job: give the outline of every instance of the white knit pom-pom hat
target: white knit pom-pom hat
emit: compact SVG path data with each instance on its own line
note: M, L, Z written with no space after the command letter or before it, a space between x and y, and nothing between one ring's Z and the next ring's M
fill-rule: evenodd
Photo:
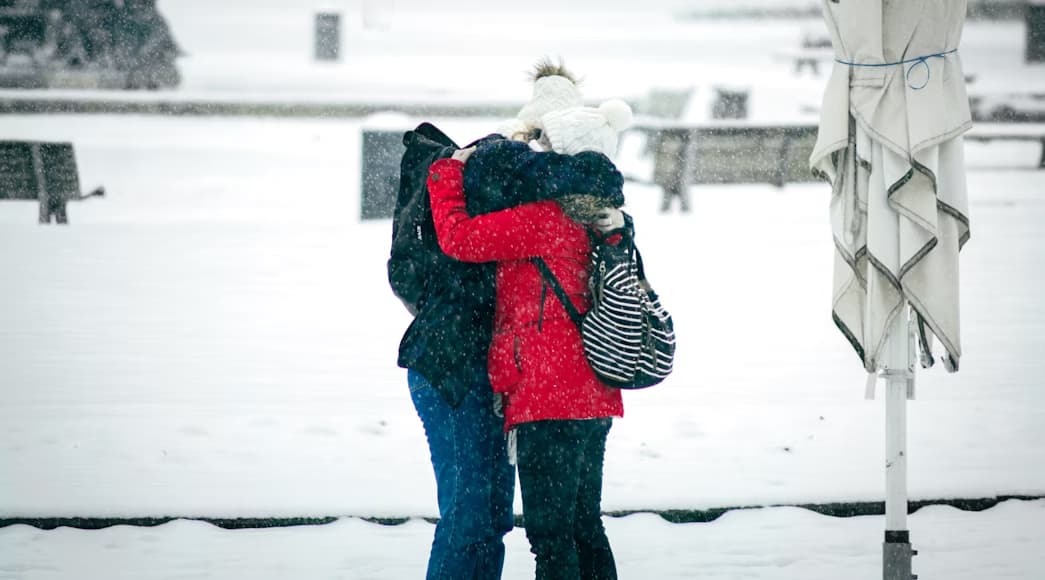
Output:
M542 116L553 111L583 106L583 98L580 91L574 82L565 76L554 75L540 77L534 81L533 94L531 99L517 114L518 119L530 125L537 124Z
M566 154L574 154L584 151L596 151L611 157L615 154L618 142L618 134L632 124L633 116L630 106L618 99L611 99L601 104L598 108L586 107L579 107L549 112L541 117L540 124L554 151Z

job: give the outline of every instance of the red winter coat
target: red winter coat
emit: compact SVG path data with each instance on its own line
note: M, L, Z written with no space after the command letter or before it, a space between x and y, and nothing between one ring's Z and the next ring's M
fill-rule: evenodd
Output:
M506 431L520 423L553 419L587 419L624 415L621 391L602 385L586 361L579 331L530 258L542 257L582 314L589 309L590 241L584 228L565 215L558 204L552 201L536 202L473 217L466 212L463 188L463 163L445 158L431 165L428 183L432 212L439 245L446 254L461 261L476 262L496 261L496 308L493 337L489 355L489 372L493 391L507 394Z

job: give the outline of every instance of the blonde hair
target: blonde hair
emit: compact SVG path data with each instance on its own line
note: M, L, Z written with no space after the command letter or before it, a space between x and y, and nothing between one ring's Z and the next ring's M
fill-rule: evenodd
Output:
M528 125L524 129L517 130L510 135L509 138L514 141L521 141L527 143L540 138L542 134L542 128Z
M574 74L565 67L564 61L561 57L556 64L550 57L545 56L538 61L534 66L533 70L529 74L529 79L534 82L542 78L549 76L561 76L567 79L575 85L580 85L580 80Z
M589 194L572 194L560 197L555 200L562 209L565 214L574 221L583 224L588 224L592 223L598 219L601 212L611 206L605 200Z

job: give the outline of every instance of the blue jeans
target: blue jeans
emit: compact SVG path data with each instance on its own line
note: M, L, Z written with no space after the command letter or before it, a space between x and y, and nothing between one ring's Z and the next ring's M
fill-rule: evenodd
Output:
M486 380L472 388L458 407L452 408L438 391L420 374L410 369L408 379L412 401L425 429L436 479L440 518L436 528L427 570L427 580L495 580L501 577L505 551L503 538L513 527L514 469L508 460L502 418L494 414L492 390Z

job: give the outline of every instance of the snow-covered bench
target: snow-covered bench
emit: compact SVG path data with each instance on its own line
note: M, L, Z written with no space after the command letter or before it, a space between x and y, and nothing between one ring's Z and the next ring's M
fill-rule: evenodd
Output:
M701 123L683 123L665 119L639 118L634 129L646 135L648 151L653 155L654 164L664 167L678 167L680 147L661 147L657 145L673 139L681 143L683 170L687 184L732 183L769 183L780 187L786 183L817 181L808 168L808 159L816 140L818 126L809 124L757 124L740 121L712 121ZM1042 143L1042 155L1038 166L1045 169L1045 124L1029 123L977 124L964 137L971 141L1017 140Z
M803 47L798 49L788 50L779 50L774 53L776 59L791 63L794 75L800 75L804 69L808 68L813 76L819 77L821 73L821 64L825 64L825 68L830 69L831 62L834 58L834 54L830 47L825 48L819 47Z
M1045 123L994 123L992 124L977 124L965 136L965 140L986 142L998 140L1028 141L1039 142L1042 147L1042 151L1038 167L1045 169Z
M647 143L655 165L678 167L680 147L687 184L734 183L769 183L780 187L786 183L817 181L808 169L808 159L816 139L817 126L805 124L759 124L740 121L712 121L696 124L654 119L639 120L635 129L647 135ZM674 147L658 146L671 140L681 141L683 145Z

